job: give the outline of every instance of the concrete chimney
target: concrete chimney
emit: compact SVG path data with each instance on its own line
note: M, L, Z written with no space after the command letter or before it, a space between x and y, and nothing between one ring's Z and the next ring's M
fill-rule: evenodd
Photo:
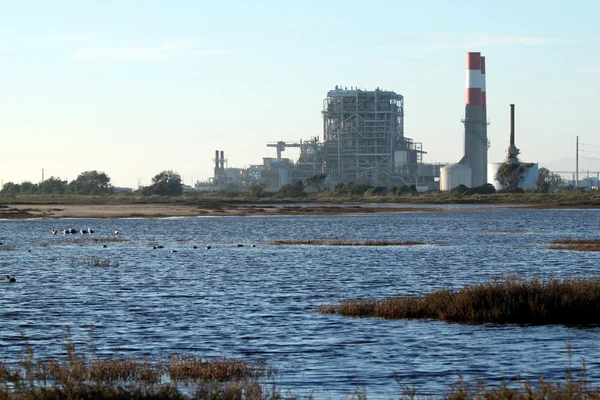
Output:
M466 92L465 117L463 121L465 126L464 147L464 156L459 163L471 167L472 177L471 187L487 184L487 136L485 82L485 58L478 52L468 52L466 59Z
M515 145L515 119L514 104L510 104L510 139L509 146L507 150L506 162L518 162L518 155L520 151Z

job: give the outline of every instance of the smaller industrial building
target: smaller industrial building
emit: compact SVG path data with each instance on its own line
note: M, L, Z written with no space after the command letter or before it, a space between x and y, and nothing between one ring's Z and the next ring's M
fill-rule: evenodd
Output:
M488 154L489 142L487 136L487 111L485 59L480 53L472 52L467 54L466 77L466 94L464 126L464 156L458 163L447 165L440 168L440 190L449 191L460 184L469 187L474 187L489 183L493 185L496 190L503 190L502 185L495 178L503 162L488 163ZM505 162L515 163L519 162L518 158L519 150L515 145L514 116L514 105L511 105L510 141ZM526 172L524 180L518 186L524 189L537 188L538 174L538 164L534 163Z

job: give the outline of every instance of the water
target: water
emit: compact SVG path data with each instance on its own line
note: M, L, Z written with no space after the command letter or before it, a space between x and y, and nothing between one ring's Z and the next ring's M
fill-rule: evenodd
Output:
M600 210L532 210L498 207L445 207L443 212L412 212L333 216L208 217L159 219L83 219L0 221L0 241L16 250L0 251L0 275L16 275L17 284L0 284L0 360L15 360L24 352L23 334L38 357L64 356L66 327L70 327L74 341L82 346L90 342L90 330L99 356L121 355L165 359L172 352L210 356L222 355L264 360L278 368L277 387L322 398L338 399L364 388L370 398L398 397L404 384L415 388L420 395L441 396L461 374L468 382L479 378L493 382L517 376L536 379L540 373L550 380L561 380L568 365L567 342L574 346L573 368L579 370L581 356L586 359L588 379L600 384L599 349L600 328L588 327L448 324L441 321L354 319L314 312L322 303L336 303L343 298L380 298L392 295L421 294L441 288L455 289L508 274L547 277L597 277L600 253L548 250L549 240L560 238L598 238ZM318 239L421 241L427 245L403 247L272 246L268 241ZM95 228L93 235L51 235L51 229ZM92 257L119 263L118 267L93 267L85 264ZM119 238L119 242L100 243L99 238ZM157 243L165 248L152 250ZM501 230L520 230L510 234ZM111 234L117 228L122 235Z

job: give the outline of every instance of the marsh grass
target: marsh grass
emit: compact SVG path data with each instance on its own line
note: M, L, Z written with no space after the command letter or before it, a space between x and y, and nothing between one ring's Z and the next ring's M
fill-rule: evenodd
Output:
M279 240L266 243L272 245L299 245L322 246L414 246L423 245L426 243L415 241L389 241L385 240L369 241L358 241L336 240L330 240L315 239L311 240Z
M514 277L508 277L503 279L495 279L490 282L466 287L458 291L440 290L423 296L391 297L379 300L371 299L343 300L340 304L334 305L329 304L321 305L318 311L325 314L337 314L350 317L374 317L388 319L437 319L450 322L473 323L511 323L540 325L547 324L592 325L600 324L600 278L582 279L569 278L564 280L552 279L544 281L537 278L529 279Z
M5 245L0 245L0 251L11 251L16 250L16 245L10 244L3 244Z
M263 381L277 372L262 362L247 362L239 358L219 357L208 359L197 356L187 356L179 354L172 354L167 361L154 362L148 359L139 360L133 358L125 359L117 357L110 359L97 359L92 351L78 353L69 335L66 346L66 356L60 359L36 360L32 348L27 344L25 353L16 364L0 363L0 400L25 399L200 399L278 399L283 398L273 385L271 389Z
M519 375L511 382L504 380L498 385L488 385L481 379L472 384L468 384L461 376L451 386L445 397L450 400L475 399L505 400L566 399L588 399L595 400L600 399L600 388L591 384L586 378L587 374L586 362L582 358L580 373L574 373L572 365L572 347L568 342L567 349L569 359L563 380L555 383L550 382L540 376L536 382L524 380ZM403 398L415 398L414 389L409 395ZM400 379L396 378L396 382L400 383Z
M587 251L600 251L600 239L575 239L564 238L550 241L550 249L557 250Z

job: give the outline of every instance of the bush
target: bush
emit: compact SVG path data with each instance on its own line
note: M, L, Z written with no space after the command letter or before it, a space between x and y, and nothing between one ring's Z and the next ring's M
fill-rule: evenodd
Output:
M400 196L406 194L410 193L410 188L408 185L404 184L397 188L396 193L396 194Z
M304 186L302 181L295 181L291 183L283 185L278 192L278 197L283 197L290 198L301 197L305 195L304 190Z
M382 196L387 194L389 190L385 187L381 186L376 186L370 188L366 190L365 195L374 196Z
M455 187L456 188L451 189L451 194L461 196L468 192L470 189L466 186L462 184L459 185Z
M475 194L494 194L496 191L495 187L491 184L487 183L482 185L471 188L472 193Z

